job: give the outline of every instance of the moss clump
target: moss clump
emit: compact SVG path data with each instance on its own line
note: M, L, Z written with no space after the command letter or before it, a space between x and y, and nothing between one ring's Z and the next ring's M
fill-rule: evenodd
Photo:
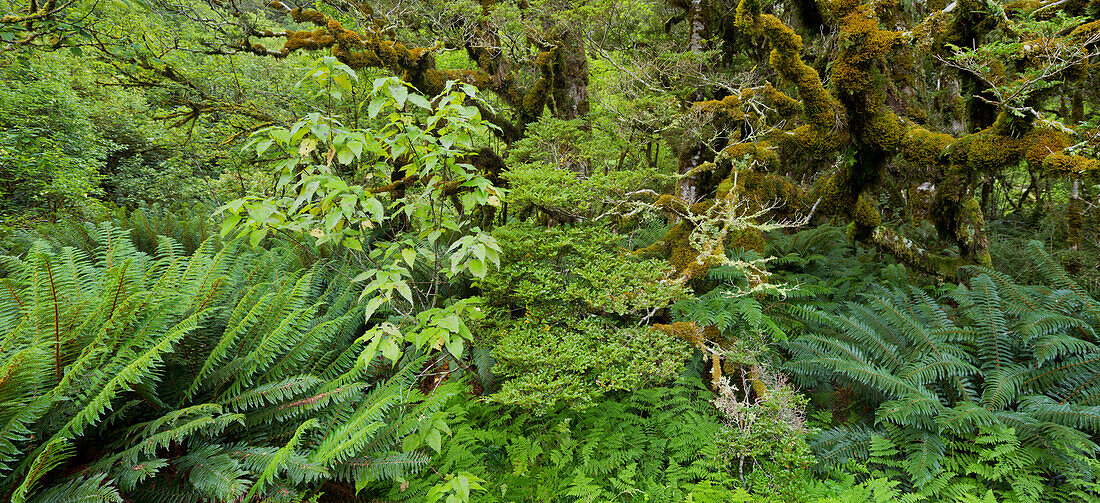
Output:
M863 0L827 0L822 2L827 9L829 16L834 20L838 20L842 19L856 9L860 8Z
M939 158L955 140L949 135L930 131L922 127L913 125L908 129L902 148L903 158L911 163L921 166L929 166L935 164Z
M328 17L316 10L310 9L294 8L288 13L293 21L301 23L304 22L309 22L322 27L326 26L328 22Z
M758 142L756 143L735 143L728 146L721 152L721 157L733 161L748 159L750 165L758 164L768 167L778 166L780 161L779 156L768 142Z
M439 76L441 80L454 80L472 85L479 89L488 89L492 84L492 77L488 74L479 70L461 69L455 70L447 70L439 71Z
M1094 39L1100 31L1100 19L1089 23L1084 24L1077 27L1070 33L1069 37L1072 42L1078 45L1082 45L1088 41Z
M842 51L833 65L832 80L835 87L842 95L856 96L875 92L877 87L873 63L890 52L900 38L896 32L880 30L878 26L878 20L867 5L860 5L845 15L841 27L840 44L847 47Z
M761 254L765 251L766 243L765 238L760 231L753 229L744 229L731 233L729 247L732 250L742 249L747 251L751 250Z
M678 213L685 213L688 209L688 204L683 200L679 198L668 194L665 194L660 196L654 204L657 208Z
M305 31L287 32L287 38L281 51L285 55L300 49L311 50L316 50L332 46L335 42L335 38L331 36L326 28L320 28L313 31Z
M712 121L718 124L725 124L744 120L745 114L742 109L742 102L741 97L733 94L719 100L710 100L694 103L696 110L705 114L712 116Z
M810 124L804 124L785 134L788 146L792 150L800 150L805 153L812 156L835 153L848 139L846 134L824 130Z
M845 208L851 208L853 202L857 195L851 193L851 191L842 181L841 173L837 173L830 176L820 183L816 190L817 193L825 207L829 208L839 216L846 216L850 213Z
M949 149L949 153L951 164L965 171L969 180L974 174L991 172L999 168L1013 164L1018 161L1023 153L1023 148L1026 144L1019 139L992 133L992 127L987 130L960 138Z
M686 341L694 347L701 350L705 349L705 343L706 339L705 332L696 322L675 322L667 325L663 324L657 324L653 325L654 328L670 336Z
M877 227L881 225L881 216L867 197L861 195L857 200L852 212L853 219L858 225L869 228Z
M803 46L801 37L777 18L771 15L761 14L757 3L751 0L742 0L738 5L736 19L737 26L751 35L764 35L773 47L769 60L771 65L781 76L795 85L802 100L804 118L814 128L813 133L817 136L824 136L837 127L840 106L824 87L817 71L803 62L800 55ZM822 143L822 139L818 138L813 143L818 144ZM810 136L808 131L802 136Z
M765 97L777 111L780 118L792 118L803 113L803 108L801 103L775 88L770 82L765 84L764 91Z
M690 237L694 227L687 221L681 221L666 233L662 238L652 245L636 252L643 256L655 256L666 257L673 268L674 275L687 280L704 277L707 271L716 264L716 256L709 259L700 259L699 252L692 246ZM715 255L721 255L721 249Z
M1100 174L1100 160L1086 158L1081 156L1060 153L1049 155L1043 158L1042 167L1044 173L1059 177L1074 176L1083 176L1094 177Z
M1068 135L1050 128L1039 128L1030 132L1025 136L1026 146L1024 153L1024 158L1030 168L1036 169L1042 166L1045 158L1052 154L1059 153L1072 143Z
M884 151L893 152L900 150L904 144L908 133L908 124L884 107L876 113L867 118L863 125L861 139L867 144Z
M698 215L706 213L710 209L715 205L715 201L711 199L700 201L690 206L689 211L693 214Z

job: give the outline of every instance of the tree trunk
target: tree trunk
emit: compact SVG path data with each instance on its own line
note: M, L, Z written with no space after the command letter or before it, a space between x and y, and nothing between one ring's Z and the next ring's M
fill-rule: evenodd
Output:
M555 118L569 120L587 117L590 108L588 91L589 75L585 46L583 36L577 28L569 28L563 33L556 51L556 59L553 83L553 113Z
M704 195L700 193L701 176L697 174L687 175L703 164L706 147L702 145L683 144L684 149L678 157L678 173L682 177L678 180L677 195L690 205ZM689 32L688 49L694 53L703 52L706 32L706 24L702 7L702 0L691 0L690 8L687 16ZM695 102L702 101L705 97L703 89L697 89L691 98Z

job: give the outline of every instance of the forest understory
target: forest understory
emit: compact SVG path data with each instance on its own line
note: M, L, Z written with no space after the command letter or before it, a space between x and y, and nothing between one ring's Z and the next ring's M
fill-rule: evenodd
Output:
M1100 0L316 0L0 0L0 500L18 503L475 502L907 502L1100 502Z

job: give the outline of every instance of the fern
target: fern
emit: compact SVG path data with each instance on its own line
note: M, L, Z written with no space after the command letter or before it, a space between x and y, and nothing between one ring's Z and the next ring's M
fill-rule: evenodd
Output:
M816 324L813 331L784 344L793 356L787 366L806 385L828 382L857 387L876 411L873 418L857 428L837 426L818 433L812 439L823 470L834 470L852 461L876 464L927 495L949 486L971 495L961 485L994 486L994 494L1011 493L1025 499L1038 497L1035 486L1053 483L1036 473L1073 473L1087 481L1096 475L1082 470L1075 453L1095 448L1089 437L1100 432L1100 409L1095 402L1100 394L1100 355L1093 341L1097 324L1087 311L1060 310L1068 291L1075 305L1089 305L1093 301L1067 283L1064 273L1051 275L1061 292L1014 285L1002 277L971 268L975 275L948 296L953 309L908 284L874 288L874 295L835 314L822 314L825 322ZM1011 427L1018 446L996 466L1025 465L1032 475L982 473L979 482L961 482L972 475L956 466L945 468L944 461L953 443L973 441L976 431L994 432ZM876 435L886 436L899 451L891 456L876 458L866 443Z
M348 282L320 265L304 269L297 255L280 249L254 251L237 241L196 243L193 248L164 237L138 248L126 232L105 224L86 228L79 248L55 248L45 242L34 245L24 259L4 258L0 300L0 488L0 497L14 501L224 501L315 493L324 480L347 487L411 476L428 462L421 450L400 451L402 440L424 428L425 417L437 422L442 403L455 393L448 386L427 397L413 390L422 360L413 359L394 375L373 375L366 370L372 358L361 355L362 311Z
M604 399L582 413L565 407L545 416L533 416L499 405L467 400L452 400L449 414L457 419L453 434L433 461L433 467L440 472L469 472L492 483L484 493L471 495L471 501L489 502L518 501L635 501L681 502L694 492L712 491L715 501L731 501L736 478L729 473L715 441L721 427L714 406L704 399L709 393L696 376L684 378L672 387L642 389L622 397ZM419 501L440 478L427 471L424 475L411 479L407 488L394 488L389 494L390 500Z

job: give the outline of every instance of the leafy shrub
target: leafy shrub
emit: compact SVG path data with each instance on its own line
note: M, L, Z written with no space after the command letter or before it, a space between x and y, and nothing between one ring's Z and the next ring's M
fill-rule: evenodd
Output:
M496 313L482 326L498 364L493 370L507 380L495 398L506 403L520 404L545 413L562 400L583 409L608 390L634 390L649 383L671 380L679 373L689 348L680 340L643 324L650 314L684 294L683 286L667 278L667 265L660 261L639 259L616 245L617 238L604 228L564 227L548 229L518 222L498 229L493 233L503 251L499 270L490 273L480 285Z
M98 189L99 171L108 149L108 143L98 137L96 128L90 120L88 107L67 84L59 71L42 62L19 62L10 55L0 55L0 78L5 83L0 88L0 212L9 213L47 209L54 211L81 209Z
M808 400L787 384L784 375L767 373L758 367L753 373L767 381L767 393L751 398L751 386L743 379L739 388L732 386L727 379L720 383L715 405L722 412L725 422L716 439L724 457L735 471L742 485L753 494L766 495L774 501L802 501L807 496L805 487L814 459L807 444L804 412Z

